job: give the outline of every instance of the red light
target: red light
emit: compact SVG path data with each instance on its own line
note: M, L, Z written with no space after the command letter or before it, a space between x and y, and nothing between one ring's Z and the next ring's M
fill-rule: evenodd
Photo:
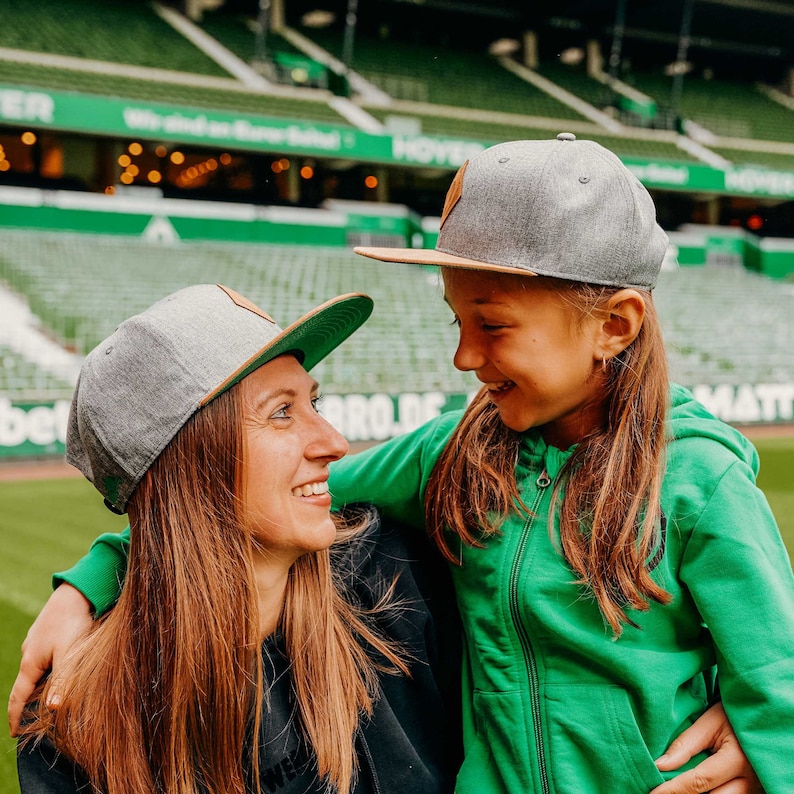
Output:
M755 231L761 229L764 223L763 219L760 215L754 214L749 216L747 220L747 225L749 229Z

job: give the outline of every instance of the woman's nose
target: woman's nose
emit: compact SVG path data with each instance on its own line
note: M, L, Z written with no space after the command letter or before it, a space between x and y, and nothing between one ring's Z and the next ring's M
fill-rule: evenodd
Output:
M329 461L336 460L345 456L349 450L349 443L328 421L318 414L316 417L315 436L307 447L307 458L323 458Z

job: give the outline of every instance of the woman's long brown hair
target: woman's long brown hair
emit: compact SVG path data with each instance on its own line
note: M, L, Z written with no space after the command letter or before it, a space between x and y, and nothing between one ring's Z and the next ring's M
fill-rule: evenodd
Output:
M46 735L58 749L85 770L95 790L111 794L239 794L260 790L257 751L264 687L251 538L244 526L238 490L244 450L240 388L235 386L192 417L153 465L135 492L129 506L131 537L127 575L119 601L71 655L58 682L60 704L56 710L45 708L50 683L39 693L25 732L27 742ZM344 598L327 550L301 557L291 569L280 625L285 637L298 709L299 726L315 754L318 774L332 791L349 792L357 771L355 736L362 715L371 713L380 671L387 665L408 672L398 650L372 628L366 616ZM378 654L387 661L383 667L371 660Z
M625 623L632 624L626 609L648 610L649 601L668 603L671 596L651 578L649 562L660 540L660 492L664 469L665 423L669 391L667 363L659 322L650 292L641 291L647 308L639 335L621 354L607 363L606 389L607 420L579 442L555 484L554 501L559 514L561 552L581 583L591 592L616 637ZM511 512L524 510L514 475L522 436L505 427L483 388L473 400L436 465L428 484L425 499L427 527L446 558L455 563L460 558L450 543L452 534L468 545L479 546L500 527ZM615 289L544 279L556 287L581 318L603 311Z

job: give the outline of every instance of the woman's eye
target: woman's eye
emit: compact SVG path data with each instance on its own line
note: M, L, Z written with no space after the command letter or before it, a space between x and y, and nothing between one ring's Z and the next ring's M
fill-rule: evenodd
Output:
M311 399L311 403L314 410L318 413L320 413L320 407L322 403L323 399L323 395L319 395Z
M284 419L289 418L289 409L291 408L291 404L285 404L280 407L271 415L270 419Z
M500 325L495 325L491 324L483 323L482 328L484 331L489 332L496 331L500 330L506 326Z
M450 323L450 325L460 327L460 321L456 316Z

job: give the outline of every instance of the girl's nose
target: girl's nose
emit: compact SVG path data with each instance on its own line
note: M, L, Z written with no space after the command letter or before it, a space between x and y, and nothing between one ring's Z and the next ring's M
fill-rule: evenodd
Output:
M453 358L453 363L456 368L461 371L472 371L478 369L482 364L483 358L470 336L461 331L457 348Z

